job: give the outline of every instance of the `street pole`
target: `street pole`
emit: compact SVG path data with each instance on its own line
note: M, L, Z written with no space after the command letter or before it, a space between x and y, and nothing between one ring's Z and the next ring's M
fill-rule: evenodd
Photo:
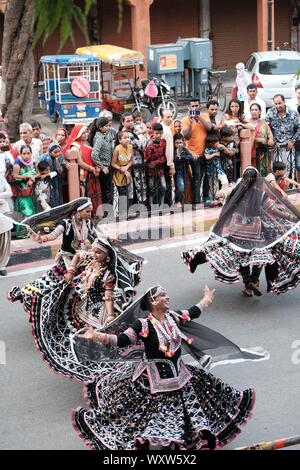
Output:
M273 38L273 21L274 1L272 0L268 0L268 50L270 51L274 49Z
M273 441L263 441L261 442L248 447L242 447L233 449L236 450L276 450L300 444L300 435L299 435L288 438L285 438Z

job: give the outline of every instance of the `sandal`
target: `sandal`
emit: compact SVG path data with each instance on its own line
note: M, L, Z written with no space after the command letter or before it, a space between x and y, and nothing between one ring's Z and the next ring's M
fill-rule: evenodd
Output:
M243 295L247 297L251 297L253 296L253 292L251 288L247 287L243 290Z
M263 295L261 291L257 288L259 288L259 283L253 284L255 283L250 283L249 286L253 292L255 296L261 296Z

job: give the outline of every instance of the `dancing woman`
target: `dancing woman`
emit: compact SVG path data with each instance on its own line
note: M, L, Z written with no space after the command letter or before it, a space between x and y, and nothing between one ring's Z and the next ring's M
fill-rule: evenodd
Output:
M300 214L298 210L270 186L254 167L249 167L245 171L241 180L230 193L221 212L219 219L211 231L209 239L201 246L182 253L182 258L192 273L198 265L208 261L214 270L216 279L226 283L237 283L242 272L246 286L250 266L266 266L266 272L269 291L279 294L297 286L300 281L300 232L299 228ZM258 288L258 279L250 279L250 290Z
M87 250L86 244L82 244L82 249L77 251L73 258L67 257L63 251L59 256L56 265L40 278L21 288L15 287L8 293L8 299L13 302L20 301L28 314L37 346L47 364L56 371L68 377L80 380L89 380L99 369L100 365L89 360L83 364L74 357L72 346L72 337L80 328L88 326L95 326L99 328L113 320L131 303L135 294L135 287L140 281L142 262L141 258L130 253L115 243L104 239L95 239L91 250ZM92 209L89 201L90 214Z
M205 287L202 301L187 310L171 311L169 305L169 296L164 288L158 286L148 290L145 295L129 308L128 316L124 313L115 327L108 327L106 333L91 329L77 336L77 353L82 348L90 352L97 343L108 356L118 350L120 362L128 353L130 362L134 348L139 349L144 353L141 362L120 365L111 371L102 371L93 381L86 384L87 395L90 401L91 409L76 408L73 412L73 425L86 444L97 450L179 449L216 449L222 447L236 437L240 430L240 426L246 422L254 405L255 394L252 389L239 391L226 384L220 379L198 367L186 365L182 359L182 347L189 347L188 352L198 359L206 350L217 356L221 350L224 357L233 357L237 360L259 360L266 359L261 356L248 353L245 357L239 348L221 335L190 320L200 317L201 312L213 301L214 292ZM149 312L146 317L141 313L140 307ZM124 328L127 320L133 320L131 326ZM119 334L111 334L112 331L120 331L121 321L123 328Z
M58 237L62 236L62 244L57 254L55 261L55 265L40 278L22 288L17 287L13 287L10 291L8 295L9 300L13 302L17 300L24 302L24 308L30 313L32 300L31 293L37 289L42 294L54 289L62 282L73 257L77 250L90 249L92 243L98 235L91 221L92 207L92 202L87 198L78 198L70 203L54 208L49 211L37 214L22 221L22 224L28 227L32 230L32 238L36 241L41 244L56 240ZM57 224L54 230L48 234L41 234L41 230L46 226L52 226ZM83 267L83 263L77 265L77 275L81 272Z

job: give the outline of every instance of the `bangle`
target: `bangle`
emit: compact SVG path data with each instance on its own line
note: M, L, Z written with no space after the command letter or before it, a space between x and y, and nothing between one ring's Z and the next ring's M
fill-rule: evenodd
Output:
M74 266L70 266L67 270L67 272L75 273L76 269Z

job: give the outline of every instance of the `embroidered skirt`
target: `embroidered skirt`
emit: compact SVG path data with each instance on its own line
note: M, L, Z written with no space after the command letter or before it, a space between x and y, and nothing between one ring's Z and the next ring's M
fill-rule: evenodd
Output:
M254 248L251 252L236 250L231 244L218 241L209 240L201 246L184 252L181 255L184 262L192 273L194 272L199 264L209 262L214 271L216 279L222 282L231 284L239 282L240 275L239 271L242 266L258 265L267 267L267 272L268 290L277 294L283 293L293 288L297 287L300 282L300 229L298 228L281 241L269 248L259 250Z
M101 373L98 378L86 385L86 394L90 402L91 410L86 410L80 407L73 411L73 424L76 431L86 444L96 450L102 450L107 449L118 450L161 449L219 449L232 440L240 433L240 426L246 423L251 414L255 399L255 392L250 388L241 392L227 385L218 378L209 373L195 367L187 366L193 376L190 380L182 389L176 391L151 394L148 380L146 375L140 376L136 381L132 381L133 366L128 364L119 366L109 373Z

